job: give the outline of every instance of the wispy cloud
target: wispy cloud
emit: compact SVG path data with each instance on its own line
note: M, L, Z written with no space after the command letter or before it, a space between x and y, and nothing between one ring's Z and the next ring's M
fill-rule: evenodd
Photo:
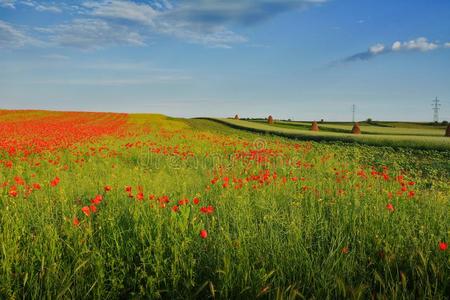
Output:
M50 35L50 40L54 45L84 49L96 49L108 46L121 45L126 45L141 46L145 45L145 38L138 32L133 30L129 27L111 23L103 20L95 19L76 19L71 22L59 25L44 30Z
M17 1L13 0L0 0L0 7L10 8L11 9L15 9L15 2Z
M132 21L148 25L150 25L153 23L153 19L157 17L158 13L154 8L147 4L125 1L111 0L106 1L88 1L83 3L82 5L91 10L87 13L93 16L116 19L120 19Z
M246 42L248 39L227 27L234 24L243 25L249 25L265 21L276 15L289 10L300 9L327 2L329 0L265 0L261 1L241 0L230 0L226 1L212 0L189 0L173 4L167 0L144 3L138 3L131 1L106 0L102 1L87 1L82 4L88 15L111 20L124 20L143 25L149 33L171 36L189 42L215 47L229 48L233 45Z
M263 0L259 1L247 0L230 0L226 1L214 0L189 0L183 2L174 9L167 12L167 17L172 18L199 25L205 25L210 26L230 24L251 25L257 23L263 22L281 13L292 10L301 9L327 2L327 0Z
M9 23L0 20L0 48L19 48L23 47L27 45L36 45L40 43L37 40L31 37L24 32L18 28Z
M33 8L35 9L35 10L40 12L44 12L61 13L62 11L62 9L54 4L47 4L49 3L44 4L37 1L29 0L24 0L19 3Z
M68 12L76 17L64 23L45 28L39 28L39 36L50 45L80 48L85 49L95 49L117 45L127 45L142 46L155 35L168 36L191 43L200 44L210 47L230 48L235 45L248 42L248 38L236 32L233 26L248 26L263 22L287 11L300 10L325 3L330 0L229 0L225 1L217 0L191 0L181 1L157 0L149 1L125 0L86 0L80 3L68 1L12 0L0 0L0 6L13 9L19 5L31 7L37 11L57 13Z
M25 6L30 7L40 12L44 12L61 13L62 9L59 7L57 3L52 3L44 2L33 0L0 0L0 7L3 7L12 9L16 9L17 5L21 5Z
M449 43L441 44L437 42L430 42L427 38L423 37L418 38L413 40L407 41L395 41L391 46L387 46L383 44L379 43L372 46L366 51L354 54L343 59L338 62L345 63L357 61L362 61L371 59L380 55L397 52L399 53L402 52L414 51L425 52L432 51L441 48L449 48Z
M181 8L173 5L167 1L161 2L154 2L153 5L128 1L108 0L106 1L89 1L83 3L83 7L89 10L85 14L113 22L123 20L136 23L138 25L142 26L142 30L150 34L165 35L170 36L193 43L202 44L214 47L222 47L227 48L234 44L246 42L246 38L226 28L222 25L218 24L211 26L200 26L194 23L190 20L184 19L174 12L178 12Z

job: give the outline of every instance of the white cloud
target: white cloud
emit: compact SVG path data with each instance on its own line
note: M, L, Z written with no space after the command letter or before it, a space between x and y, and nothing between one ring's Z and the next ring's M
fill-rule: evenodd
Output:
M439 48L450 48L450 43L441 44L432 42L429 42L427 38L423 37L418 38L413 40L403 42L399 41L394 42L391 47L387 47L383 44L379 43L372 46L366 51L357 53L347 57L338 62L346 62L361 61L368 60L377 56L393 52L417 51L424 52L431 51L435 50Z
M30 7L34 9L39 12L43 12L60 13L62 12L62 9L54 4L43 4L37 1L29 0L22 0L18 2L16 1L19 4ZM63 3L58 3L61 4Z
M55 45L86 49L96 49L108 46L123 45L128 45L141 46L145 45L145 39L140 33L125 26L110 23L103 20L93 19L76 19L69 23L63 24L46 30L50 33L50 39Z
M14 0L0 0L0 7L11 8L11 9L15 9L15 5L16 1Z
M158 33L167 35L184 40L191 43L201 44L212 47L225 48L231 48L231 45L245 42L248 40L243 36L239 35L230 30L229 30L222 26L218 26L207 30L203 30L198 28L194 28L188 24L183 24L175 22L164 22L159 24L157 31Z
M133 45L144 45L147 38L152 35L165 35L189 42L214 47L229 48L234 45L247 42L247 38L231 30L230 26L234 24L246 26L265 21L284 12L303 9L330 1L328 0L266 0L262 1L244 0L186 0L182 1L168 0L137 1L133 0L82 0L85 2L57 1L23 0L0 0L0 5L13 8L17 5L25 5L32 8L36 11L58 13L65 11L79 18L51 28L34 28L34 32L38 32L57 45L91 49L120 44Z
M405 42L403 42L397 41L393 43L392 48L393 51L410 50L416 50L424 52L434 50L438 48L440 46L437 44L432 42L428 42L427 38L423 37L419 37L419 38Z
M35 8L37 11L44 12L61 13L62 11L61 9L55 6L50 6L42 5L38 4L40 5L35 6Z
M84 2L83 5L85 7L91 9L90 14L94 16L121 19L133 21L140 23L149 25L152 24L153 20L157 15L157 11L153 9L150 5L143 4L139 4L134 2L113 0L106 1L92 1Z
M401 42L397 41L393 43L392 48L393 51L400 51L402 46Z
M105 0L100 2L88 1L83 3L83 6L89 10L85 13L89 15L113 21L122 20L130 21L144 26L142 29L149 33L156 34L167 35L193 43L201 44L213 47L229 48L231 45L245 42L246 38L237 34L221 25L200 26L194 22L180 18L171 12L178 9L167 1L153 2L153 7L149 4L140 4L129 1Z
M12 25L1 20L0 21L0 48L20 48L26 45L37 45L38 43L36 40L30 37L19 29L16 28Z
M375 55L381 53L385 50L385 46L383 44L379 43L375 45L374 45L369 48L369 51Z

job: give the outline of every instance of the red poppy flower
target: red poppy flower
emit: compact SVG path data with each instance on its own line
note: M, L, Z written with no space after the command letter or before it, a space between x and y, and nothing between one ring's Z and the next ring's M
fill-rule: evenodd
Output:
M73 224L74 226L78 226L80 222L78 218L76 217L74 217L73 220Z
M93 199L91 201L92 204L96 205L100 204L103 198L103 196L102 195L98 195Z
M197 205L199 204L200 200L198 198L194 198L193 201L194 204Z
M389 202L386 206L386 210L387 208L390 212L394 212L395 210L394 206L390 203Z
M210 205L209 206L203 207L200 208L200 211L205 214L212 214L214 211L214 207Z
M40 190L41 188L40 184L36 183L33 183L33 188L36 190Z
M16 183L16 184L20 185L24 185L25 183L25 181L19 176L15 176L14 179Z
M141 192L139 192L136 196L137 199L141 201L144 199L144 194Z
M15 189L11 189L9 192L9 195L12 197L17 197L18 193Z
M202 239L206 239L208 235L207 231L204 229L200 231L200 236Z
M50 183L52 187L55 187L60 182L60 178L59 177L55 177Z
M83 208L81 209L84 214L89 217L90 215L90 208L87 206L83 206L85 207L81 207Z
M177 212L179 210L179 206L175 205L172 207L172 211L175 212Z
M126 192L130 193L132 191L132 187L130 186L126 186L125 189Z
M448 248L448 243L444 242L439 242L439 249L442 251L446 251Z
M104 187L105 192L108 192L112 190L112 187L108 185Z
M97 207L94 205L90 205L89 207L93 214L94 213L97 211Z

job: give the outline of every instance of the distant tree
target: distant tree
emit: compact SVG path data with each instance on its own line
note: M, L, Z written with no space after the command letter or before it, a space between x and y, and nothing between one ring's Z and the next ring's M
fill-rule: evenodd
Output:
M292 120L290 118L286 121L291 122Z
M323 123L324 123L324 119L321 119L320 122Z
M234 119L239 120L239 116L236 114L234 118Z
M443 121L442 122L443 125L447 125L449 122L445 120Z
M373 121L372 118L369 118L365 121L369 124L372 124Z
M450 137L450 123L448 126L447 124L446 132L445 136L448 137Z

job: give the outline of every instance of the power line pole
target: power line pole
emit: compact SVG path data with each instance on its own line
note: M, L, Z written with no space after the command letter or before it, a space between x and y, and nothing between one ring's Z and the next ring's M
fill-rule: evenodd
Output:
M441 104L440 105L440 101L437 96L433 101L432 99L432 108L434 113L433 116L433 121L437 123L438 121L439 123L439 111Z
M352 122L354 123L355 122L355 118L356 106L354 103L352 106Z

